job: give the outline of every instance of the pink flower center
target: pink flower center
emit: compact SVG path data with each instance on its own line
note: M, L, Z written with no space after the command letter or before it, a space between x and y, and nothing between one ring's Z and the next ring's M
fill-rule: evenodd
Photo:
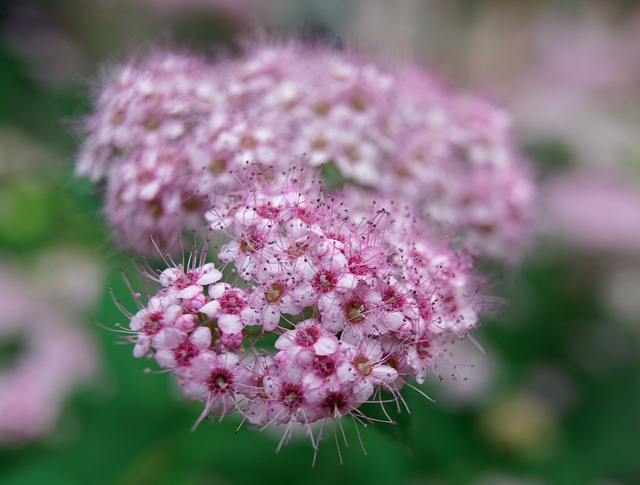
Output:
M269 204L267 204L260 207L258 207L256 211L259 216L268 219L275 220L278 216L280 211L279 208L273 206Z
M143 323L143 331L146 335L151 336L155 335L161 330L162 326L161 321L163 316L162 312L154 312L149 314L147 318Z
M334 273L329 270L321 270L315 274L311 283L314 288L317 291L321 293L326 293L332 290L335 286L337 282L337 277Z
M240 251L245 254L252 254L264 247L264 242L256 235L252 233L244 233L240 240Z
M398 294L395 289L391 288L386 288L382 294L382 298L387 308L391 310L400 310L404 306L405 302L404 297Z
M298 408L302 405L303 401L302 394L299 386L293 384L283 385L280 391L279 401L283 404L282 405L290 410L294 410Z
M297 218L298 218L307 224L311 222L312 216L312 214L310 210L302 207L298 207L295 214Z
M309 247L307 243L303 242L297 241L290 246L287 252L290 256L294 258L299 256L307 251Z
M419 356L423 358L427 358L431 356L430 349L431 345L429 340L425 338L416 343L416 350Z
M192 284L197 280L197 276L194 275L194 271L190 270L186 275L181 270L181 276L175 279L172 286L177 289L182 289Z
M314 373L323 378L327 378L334 373L336 367L335 362L331 357L327 356L318 356L313 364Z
M352 274L360 276L368 274L371 270L363 261L362 256L357 254L351 257L348 262L349 266L349 269Z
M230 373L225 369L215 369L211 374L207 382L209 390L216 395L229 394L233 392L233 379Z
M456 298L453 294L448 294L441 298L439 303L440 309L444 312L451 313L455 313L459 311L458 302Z
M244 307L246 302L237 292L233 290L229 290L222 294L219 300L220 306L224 313L229 314L238 314Z
M185 366L189 364L190 360L194 357L199 354L197 347L190 342L186 341L186 342L181 343L178 347L173 350L174 356L178 366Z
M433 313L433 304L429 301L421 298L418 302L418 308L420 317L427 322L431 320Z
M299 327L295 335L295 343L302 347L309 347L315 344L320 334L320 330L315 326L308 326L304 327Z
M331 414L335 417L342 416L348 407L348 401L344 393L339 393L335 392L329 394L325 400L323 406L329 409Z

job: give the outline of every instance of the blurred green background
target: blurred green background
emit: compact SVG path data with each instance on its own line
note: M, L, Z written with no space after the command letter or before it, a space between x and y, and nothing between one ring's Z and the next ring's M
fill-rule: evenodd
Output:
M51 433L29 443L0 443L0 484L109 484L382 483L503 485L556 484L631 485L640 483L640 239L637 235L640 189L640 4L632 1L456 1L384 0L244 2L233 9L213 1L98 0L16 1L0 5L0 270L19 274L36 293L75 314L93 334L102 363L99 373L70 397ZM454 351L453 378L427 384L426 391L437 403L407 392L413 414L399 416L398 427L372 426L360 431L368 455L364 456L352 424L344 420L350 445L339 464L332 428L325 431L315 468L311 467L313 451L306 437L296 437L276 455L279 430L258 432L232 418L189 432L202 407L183 398L168 374L145 373L146 362L132 359L130 345L118 345L115 323L125 321L106 288L134 309L119 269L134 275L130 256L114 248L100 215L100 189L73 177L74 158L80 139L78 123L91 108L91 89L103 66L118 61L131 51L155 44L184 45L205 53L266 31L278 36L294 34L331 39L341 37L390 58L407 58L426 63L455 86L481 92L515 112L516 133L534 163L540 185L540 236L517 269L483 263L495 284L489 291L509 301L500 313L484 317L474 337L487 354L471 343ZM571 178L576 172L595 181L586 192ZM605 178L613 189L592 197ZM61 285L61 273L77 285ZM66 294L49 290L60 284Z

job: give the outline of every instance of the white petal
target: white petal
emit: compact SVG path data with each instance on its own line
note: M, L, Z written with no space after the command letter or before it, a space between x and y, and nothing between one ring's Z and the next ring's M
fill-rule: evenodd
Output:
M188 300L192 299L202 293L202 287L195 285L191 285L177 293L177 298Z
M293 345L294 339L294 335L292 331L287 331L276 340L274 347L279 350L285 350Z
M190 338L191 342L199 349L204 349L210 346L212 338L210 328L205 326L201 326L194 330Z
M185 396L193 400L202 401L206 400L210 392L207 385L205 383L198 381L191 381L183 386L183 392Z
M388 384L388 383L394 382L398 375L397 370L390 366L384 365L375 366L371 375L377 380Z
M202 273L196 282L196 284L203 286L209 285L218 281L223 277L222 272L216 269L213 263L206 263L201 269Z
M154 357L156 361L162 368L166 369L170 369L175 368L177 364L173 351L166 349L162 349L157 351Z
M201 307L198 311L205 314L211 318L215 318L220 310L220 304L218 300L213 300Z
M336 284L336 290L340 290L342 292L355 289L358 283L358 278L354 275L350 273L344 273L338 280Z
M185 332L177 328L169 327L165 327L152 338L152 342L154 346L159 349L162 348L175 348L181 343L185 341L187 336Z
M224 353L219 355L217 361L219 366L226 369L229 369L236 365L240 362L240 358L237 354L233 353Z
M218 325L221 330L225 333L230 334L236 334L242 331L244 326L241 321L239 315L222 314L218 319Z
M265 331L272 331L278 326L280 319L280 313L277 308L267 305L262 313L262 325Z
M201 380L206 380L210 375L215 364L215 359L212 353L206 352L208 353L203 353L196 357L191 360L191 376L196 379Z
M385 326L390 330L394 331L398 331L402 327L405 322L405 317L403 313L399 312L390 312L385 315L384 320Z
M166 287L170 286L177 281L183 276L182 268L172 267L174 268L168 268L163 271L160 275L159 280L162 286Z
M318 340L314 345L314 349L317 355L330 355L334 353L338 350L339 344L335 337L325 336L321 336Z
M209 287L209 295L213 298L220 298L225 291L231 287L227 284L222 282Z
M140 358L144 356L148 352L150 345L150 339L146 338L139 338L135 346L134 347L133 354L135 358Z
M339 382L343 383L344 382L349 382L353 381L357 377L357 373L353 366L350 362L346 362L338 366L336 372Z

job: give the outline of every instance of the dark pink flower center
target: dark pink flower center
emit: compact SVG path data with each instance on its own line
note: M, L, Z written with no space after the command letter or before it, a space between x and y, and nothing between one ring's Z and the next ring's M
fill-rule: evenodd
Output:
M416 350L419 356L423 358L427 358L431 356L430 350L431 346L429 339L424 338L422 339L416 343Z
M147 316L143 323L143 331L146 335L151 336L155 335L161 330L162 326L161 321L163 317L162 312L157 311L152 313Z
M330 413L335 416L343 415L346 410L348 409L349 405L347 397L344 393L335 392L329 394L325 400L323 404L324 407L328 408Z
M174 356L178 366L184 366L188 365L190 361L193 357L197 356L199 352L197 347L189 341L181 343L178 347L173 350Z
M360 276L368 274L371 270L364 262L361 255L358 254L351 257L348 262L349 266L349 269L352 274Z
M301 390L299 385L291 384L287 384L282 386L279 396L279 400L282 404L284 406L290 410L294 410L300 407L303 403L303 399Z
M457 313L459 310L458 301L454 294L448 294L441 298L439 302L439 306L441 311L448 313Z
M309 347L315 344L318 339L320 334L320 329L316 326L307 326L303 327L299 327L296 332L294 340L296 344L302 347Z
M229 394L233 393L233 378L229 371L225 369L215 369L211 374L207 382L208 387L211 392L216 395Z
M275 220L278 216L280 211L279 208L273 206L269 204L267 204L260 207L258 207L256 211L259 216L268 219Z
M405 300L403 296L398 294L395 289L391 288L384 289L382 294L382 298L387 308L391 310L399 310L405 305Z
M189 270L186 274L186 278L182 279L187 287L188 286L195 284L195 282L203 275L202 271L198 269L199 270Z
M313 364L313 371L319 376L323 378L327 378L335 372L336 366L335 361L329 356L318 356Z
M240 251L245 254L251 254L256 252L264 247L264 242L255 234L251 232L246 232L242 236L240 240Z
M243 297L233 290L229 290L222 294L219 300L220 306L224 313L229 314L238 314L244 307L246 302Z
M326 293L330 291L334 288L337 283L337 276L332 271L328 270L319 270L314 276L311 283L314 288L317 291L321 293Z
M291 245L287 251L290 256L294 258L299 256L303 254L308 250L309 246L306 242L297 241Z
M311 222L312 216L312 214L310 210L302 207L298 207L295 214L297 218L298 218L307 224Z
M433 304L429 301L421 298L418 302L418 308L420 317L427 322L431 320L433 313Z

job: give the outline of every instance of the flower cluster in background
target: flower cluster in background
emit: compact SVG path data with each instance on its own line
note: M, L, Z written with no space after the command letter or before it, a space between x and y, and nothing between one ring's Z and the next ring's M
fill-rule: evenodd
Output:
M0 314L0 444L14 446L41 438L51 432L59 418L64 401L74 389L96 375L98 360L94 342L73 313L61 305L49 302L31 288L12 271L3 268L0 272L0 306L3 310Z
M237 177L228 174L248 162L285 170L301 156L316 170L330 165L349 183L368 189L370 193L409 203L417 214L428 217L462 236L469 247L500 259L517 260L529 237L534 193L530 172L513 143L508 114L476 96L451 94L428 73L414 66L378 66L355 54L292 43L280 45L251 44L239 58L224 58L213 64L185 54L157 52L115 68L100 87L95 110L85 123L88 133L76 170L96 180L107 173L107 199L105 212L121 243L143 251L148 245L148 236L153 234L161 248L177 241L181 228L194 228L218 195L238 185Z

